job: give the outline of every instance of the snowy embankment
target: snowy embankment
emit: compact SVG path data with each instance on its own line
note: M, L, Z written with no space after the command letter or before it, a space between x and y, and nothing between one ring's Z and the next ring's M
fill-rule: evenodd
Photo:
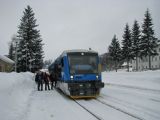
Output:
M134 117L141 120L160 120L160 70L156 70L156 71L133 72L105 72L101 75L103 75L103 80L105 83L105 88L102 89L101 96L99 99L109 105Z
M154 90L160 90L160 70L156 70L158 71L151 71L135 72L122 72L124 71L116 72L103 72L102 77L103 75L103 82L104 82L109 85L110 84L117 86L135 88L139 89Z
M58 120L94 120L98 119L101 120L160 120L160 70L155 71L135 72L102 72L102 79L104 83L105 81L105 86L102 90L99 97L96 99L92 99L86 100L84 99L76 100L81 106L77 104L74 100L70 99L66 96L55 89L48 91L37 91L36 85L34 81L34 75L31 73L0 73L0 120L53 120L53 119ZM83 106L84 108L80 107Z
M33 74L28 72L29 73L16 73L12 72L14 73L0 73L0 119L3 120L18 120L22 119L25 113L25 111L27 108L28 102L31 94L34 88L33 85L34 84L33 77L34 76Z

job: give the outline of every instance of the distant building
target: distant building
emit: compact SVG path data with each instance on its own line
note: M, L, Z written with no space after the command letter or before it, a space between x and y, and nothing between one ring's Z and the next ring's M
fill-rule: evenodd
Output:
M126 69L128 67L127 62L125 62L120 66L121 68L122 70L123 68ZM132 64L130 62L129 64L129 68L132 68Z
M158 69L160 69L160 43L159 45L156 49L156 50L158 54L157 56L151 57L151 67L153 70ZM138 58L138 70L141 71L149 69L149 60L148 56L144 57L142 59L140 58ZM136 60L132 60L131 65L132 63L132 70L135 71L136 71Z
M110 71L115 70L115 62L114 62L109 54L110 53L106 53L102 54L99 56L101 65L102 65L102 71ZM123 61L119 61L117 65L117 68L120 69L122 64L123 64Z
M0 72L10 72L13 68L14 61L5 56L0 55Z

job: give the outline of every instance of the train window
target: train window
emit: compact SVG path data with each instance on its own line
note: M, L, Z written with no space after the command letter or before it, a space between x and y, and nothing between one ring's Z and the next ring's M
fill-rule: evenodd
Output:
M98 55L92 54L83 54L85 55L77 54L72 54L68 56L68 58L70 66L70 73L73 74L97 74L98 72Z

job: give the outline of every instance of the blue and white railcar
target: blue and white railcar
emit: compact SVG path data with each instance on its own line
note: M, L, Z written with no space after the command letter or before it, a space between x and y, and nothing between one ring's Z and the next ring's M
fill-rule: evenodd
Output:
M78 98L95 97L100 94L100 89L104 87L104 83L102 82L102 78L101 76L99 59L98 54L97 52L90 50L67 50L69 51L65 51L49 66L49 70L50 74L58 74L57 77L58 75L57 87L63 91L66 94L73 98Z

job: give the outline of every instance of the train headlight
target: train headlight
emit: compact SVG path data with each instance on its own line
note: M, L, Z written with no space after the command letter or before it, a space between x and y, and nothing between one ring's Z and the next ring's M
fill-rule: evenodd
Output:
M97 80L98 79L98 75L96 75Z
M73 76L72 75L70 76L71 80L73 80Z

